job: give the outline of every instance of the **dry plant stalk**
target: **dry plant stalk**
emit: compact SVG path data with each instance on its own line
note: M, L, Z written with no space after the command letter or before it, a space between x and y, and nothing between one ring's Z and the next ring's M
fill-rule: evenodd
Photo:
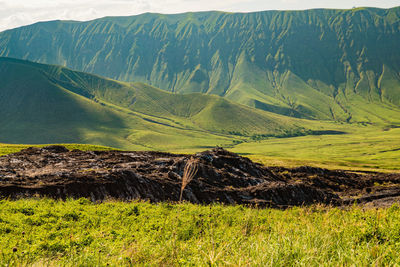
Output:
M196 174L198 170L198 160L191 157L187 162L184 169L184 173L183 173L181 189L179 201L180 203L182 200L183 192L186 186L189 184Z

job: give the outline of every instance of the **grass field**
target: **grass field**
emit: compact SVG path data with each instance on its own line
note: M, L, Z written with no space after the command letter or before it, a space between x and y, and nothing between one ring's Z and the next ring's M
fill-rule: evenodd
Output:
M400 128L390 128L369 126L367 127L357 127L349 128L348 134L338 135L307 136L288 138L273 138L256 142L242 143L232 148L233 152L244 154L254 160L269 166L278 165L291 167L305 165L309 165L337 169L373 169L381 171L384 170L400 170Z
M262 209L253 209L240 206L224 206L220 205L204 206L188 204L162 204L110 202L94 204L85 199L61 201L45 199L30 199L14 201L4 200L0 201L0 266L24 266L29 265L44 266L130 266L135 265L158 266L326 266L383 266L400 264L400 208L396 205L388 209L366 210L356 207L347 210L325 207L309 207L284 210Z

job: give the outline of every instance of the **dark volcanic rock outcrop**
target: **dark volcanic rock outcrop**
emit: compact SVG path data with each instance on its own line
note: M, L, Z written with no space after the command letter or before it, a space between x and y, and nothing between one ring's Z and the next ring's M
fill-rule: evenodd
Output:
M64 199L68 197L87 197L95 201L113 198L124 200L142 199L154 202L163 201L178 201L185 167L189 160L195 160L197 167L193 179L184 190L183 199L195 203L203 203L220 202L230 204L255 204L263 206L282 207L317 203L339 205L352 203L356 197L360 202L384 205L386 196L392 204L400 194L400 176L395 174L360 174L307 167L293 169L264 167L238 155L219 148L190 156L156 152L93 151L85 152L76 150L71 151L61 146L51 146L43 148L30 148L14 154L0 157L0 198L8 197L13 198L35 196L45 196Z

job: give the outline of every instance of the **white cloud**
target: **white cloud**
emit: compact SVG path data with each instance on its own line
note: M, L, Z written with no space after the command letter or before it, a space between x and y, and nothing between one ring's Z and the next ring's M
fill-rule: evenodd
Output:
M251 11L277 9L301 9L327 7L328 8L350 8L353 6L366 6L389 7L400 5L400 0L307 0L4 0L0 1L0 31L7 29L29 24L39 21L43 21L59 19L70 20L88 20L106 16L111 16L134 15L146 12L171 13L178 13L190 11L219 10L226 11Z

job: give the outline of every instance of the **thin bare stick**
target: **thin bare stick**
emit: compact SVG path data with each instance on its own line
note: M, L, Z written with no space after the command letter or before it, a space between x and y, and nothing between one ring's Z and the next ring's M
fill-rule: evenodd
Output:
M191 181L195 176L198 170L198 160L191 157L187 162L184 169L184 173L183 173L181 189L179 201L180 202L182 201L183 193L183 192L186 187Z

